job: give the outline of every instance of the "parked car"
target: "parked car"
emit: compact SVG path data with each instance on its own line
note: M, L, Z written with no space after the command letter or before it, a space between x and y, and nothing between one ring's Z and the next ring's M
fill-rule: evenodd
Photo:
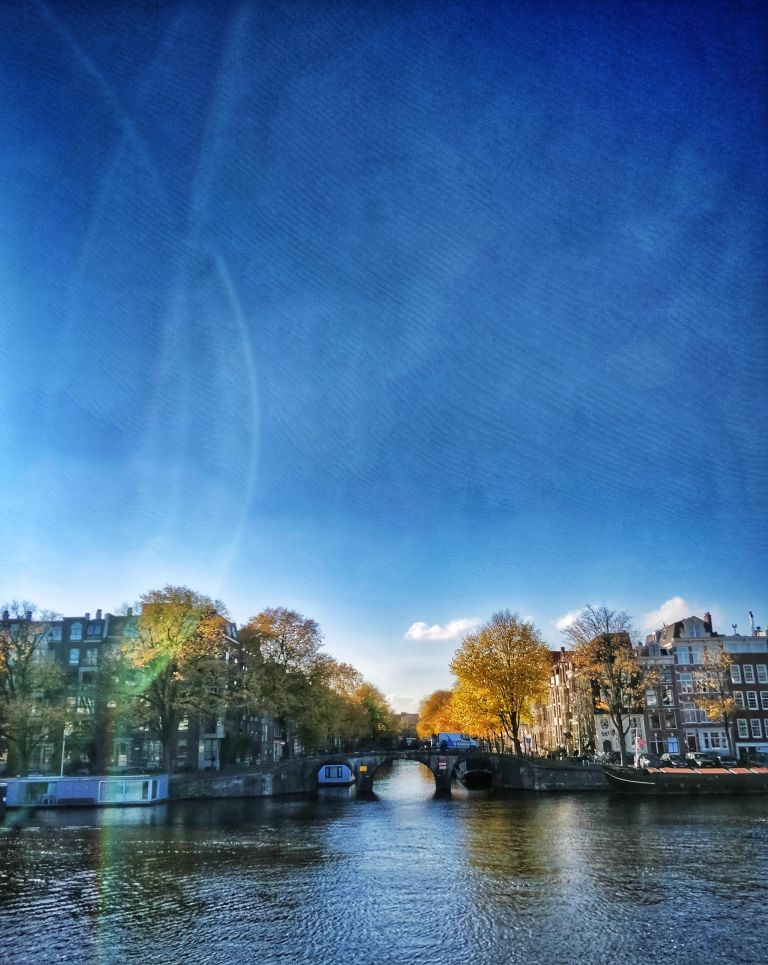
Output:
M725 767L734 767L738 766L738 761L736 757L726 752L722 753L718 752L714 755L719 759L720 766Z
M768 767L768 754L759 752L752 752L754 753L744 755L742 762L751 767L759 767L763 768Z
M644 751L639 754L637 760L637 766L641 768L656 767L661 767L662 763L660 758L653 752Z
M720 767L720 761L717 755L712 752L693 751L686 754L686 760L689 766L702 768L709 767Z
M661 755L660 759L664 767L686 767L687 763L682 754L668 752Z

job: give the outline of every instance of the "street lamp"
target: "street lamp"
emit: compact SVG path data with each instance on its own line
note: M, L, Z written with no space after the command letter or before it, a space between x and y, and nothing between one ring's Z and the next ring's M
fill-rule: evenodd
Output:
M66 738L72 734L74 729L72 724L69 723L64 726L62 740L62 746L60 770L60 776L63 776L65 754Z

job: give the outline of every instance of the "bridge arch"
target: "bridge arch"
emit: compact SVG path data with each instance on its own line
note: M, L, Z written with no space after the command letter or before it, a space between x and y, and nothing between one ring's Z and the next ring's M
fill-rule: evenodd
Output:
M468 750L469 751L396 751L372 753L355 759L358 792L365 794L373 794L375 789L375 776L382 766L386 763L398 760L411 760L422 764L428 768L434 777L436 794L450 794L451 784L466 763L472 763L478 770L481 765L490 776L488 786L495 787L500 786L499 775L492 756Z

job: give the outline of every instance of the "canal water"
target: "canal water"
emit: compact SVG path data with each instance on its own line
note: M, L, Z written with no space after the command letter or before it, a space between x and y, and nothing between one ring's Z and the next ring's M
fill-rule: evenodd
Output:
M153 808L7 814L0 835L0 961L12 963L378 963L482 965L553 963L758 963L768 961L768 809L764 798L624 799L605 794L496 795L457 793L449 799L435 799L431 774L414 762L398 762L376 780L377 799L253 800L177 803Z

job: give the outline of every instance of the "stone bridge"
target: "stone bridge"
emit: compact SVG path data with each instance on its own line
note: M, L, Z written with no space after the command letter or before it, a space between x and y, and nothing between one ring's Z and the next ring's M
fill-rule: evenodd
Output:
M321 755L305 760L308 766L305 778L307 791L316 788L318 770L327 764L346 764L355 776L358 794L374 793L376 772L386 763L397 760L411 760L424 765L433 773L437 794L450 794L452 781L470 774L481 775L486 778L485 786L495 789L544 790L588 790L606 788L605 779L600 768L586 768L580 764L566 762L534 763L528 759L508 754L485 753L476 749L439 751L421 750L365 751L343 754Z
M566 762L535 762L515 755L487 753L482 751L371 750L348 753L335 753L296 758L272 764L264 764L248 769L173 775L170 781L170 798L175 799L245 797L264 797L316 793L318 771L326 765L346 764L354 774L358 793L368 796L375 791L376 772L388 761L409 760L425 765L434 775L436 794L450 795L451 783L459 775L471 771L484 776L490 789L537 791L591 791L608 789L601 767Z

